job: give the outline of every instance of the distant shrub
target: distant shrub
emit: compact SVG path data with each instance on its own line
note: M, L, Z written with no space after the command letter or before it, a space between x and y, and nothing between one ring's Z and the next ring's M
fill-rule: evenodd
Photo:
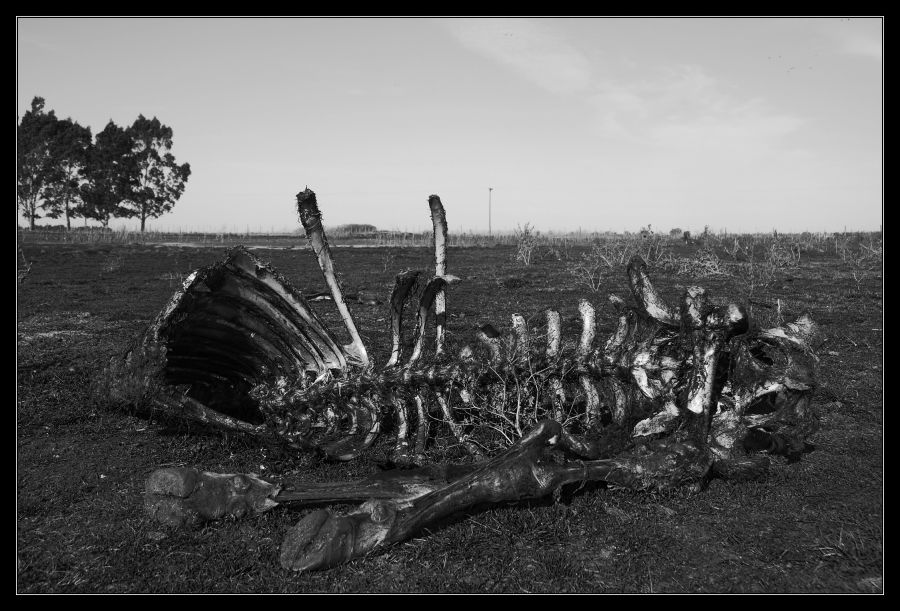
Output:
M528 222L523 226L520 225L515 231L516 251L515 259L526 266L530 266L533 253L537 244L539 233L534 231Z

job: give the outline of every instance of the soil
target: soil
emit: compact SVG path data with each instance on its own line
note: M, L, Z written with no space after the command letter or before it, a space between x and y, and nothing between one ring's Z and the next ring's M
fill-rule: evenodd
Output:
M714 303L745 302L758 324L769 327L808 312L822 329L818 345L820 386L815 399L822 426L811 440L816 449L796 464L777 463L766 480L739 484L714 480L706 490L658 494L634 493L591 486L568 492L562 499L478 509L408 542L324 572L298 575L281 569L277 559L281 538L303 514L283 506L256 518L218 522L192 529L167 529L144 517L141 492L148 474L161 466L186 465L213 471L302 476L317 480L358 478L380 468L373 460L336 464L262 445L244 436L199 429L189 424L143 417L102 403L92 390L106 363L137 338L190 271L221 258L224 249L166 244L113 245L25 243L22 252L32 269L17 286L17 587L19 593L264 592L883 592L883 282L880 269L862 274L836 256L807 256L798 266L781 269L762 287L737 274L697 278L654 271L653 278L662 293L674 299L687 285L703 284ZM565 258L539 252L528 267L516 261L514 247L450 249L447 270L463 279L448 295L448 341L465 343L479 324L509 327L509 315L519 311L536 327L549 306L561 312L564 339L579 336L578 299L588 297L596 304L601 341L616 322L605 298L609 291L631 300L623 271L610 275L598 294L579 287ZM346 291L373 293L386 303L397 271L428 268L431 258L427 248L335 248L335 263ZM297 247L254 250L306 293L327 290L310 250ZM389 353L386 305L350 304L374 361L384 363ZM333 331L341 328L331 302L312 302Z

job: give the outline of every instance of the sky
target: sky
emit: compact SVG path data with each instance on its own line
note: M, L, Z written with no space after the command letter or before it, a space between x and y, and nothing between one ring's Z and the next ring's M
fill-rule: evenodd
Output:
M193 169L184 194L171 212L147 223L154 230L296 231L295 194L307 187L315 191L327 226L367 222L380 228L416 231L430 228L427 197L441 195L451 232L487 232L489 203L493 232L506 232L528 223L539 231L635 231L647 226L664 233L673 228L737 232L879 230L883 221L883 23L880 18L747 18L259 19L17 18L17 115L28 111L33 96L45 97L47 108L100 132L109 121L128 126L142 113L174 129L172 154ZM111 227L138 227L137 221L113 220Z

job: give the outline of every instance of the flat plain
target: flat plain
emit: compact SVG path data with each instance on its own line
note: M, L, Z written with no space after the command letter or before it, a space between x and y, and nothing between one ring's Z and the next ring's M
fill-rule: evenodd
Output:
M767 479L741 483L714 480L701 492L639 493L590 486L566 491L562 498L484 508L456 518L412 540L327 571L296 575L278 566L279 542L304 513L284 506L258 517L209 523L194 529L167 529L144 517L142 493L147 474L162 466L183 465L221 472L246 472L317 480L355 480L380 468L377 452L387 452L388 442L374 448L374 458L338 464L164 418L145 417L103 401L93 390L108 361L135 341L189 272L223 257L223 247L203 245L40 242L24 240L19 258L32 266L17 288L17 589L19 593L308 592L609 592L742 592L883 593L883 406L883 262L866 254L864 235L845 250L812 240L791 259L741 256L727 239L708 244L671 241L669 260L658 259L650 270L656 286L674 302L687 285L704 285L713 303L746 303L756 324L769 327L808 312L818 324L819 387L814 400L821 426L810 441L816 448L797 463L776 462ZM465 344L480 323L508 326L510 313L520 312L536 327L548 306L561 311L564 339L578 337L577 300L589 297L598 309L598 335L602 342L616 321L605 295L613 292L631 301L623 268L600 268L593 290L586 269L597 262L588 245L538 245L525 265L516 246L450 248L448 271L463 278L448 294L448 341ZM430 267L429 248L335 248L333 255L345 289L370 292L387 301L397 271ZM254 250L306 293L326 290L310 249L301 237ZM385 363L389 350L386 305L351 304L359 328L377 363ZM313 302L332 330L340 329L332 303Z

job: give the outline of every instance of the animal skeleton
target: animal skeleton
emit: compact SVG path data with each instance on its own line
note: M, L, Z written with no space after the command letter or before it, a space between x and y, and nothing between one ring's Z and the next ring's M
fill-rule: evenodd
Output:
M362 481L325 483L277 482L250 474L213 474L189 468L162 468L148 477L145 506L153 517L174 525L264 511L281 503L364 503L343 516L324 509L312 511L291 530L282 546L281 565L294 570L323 569L407 538L431 523L475 505L547 496L567 483L591 480L637 489L664 489L679 485L700 485L710 477L749 478L766 473L769 454L799 459L817 422L811 408L816 358L810 346L816 326L807 315L780 328L752 331L743 306L711 306L702 287L688 287L678 308L666 303L654 289L640 256L629 261L627 272L636 308L611 295L619 324L602 347L595 347L595 310L588 300L580 301L581 337L572 347L562 343L559 313L546 311L546 345L539 350L522 315L512 314L512 333L502 337L488 324L477 330L477 341L452 354L445 344L446 288L458 280L445 271L446 222L442 202L434 194L428 199L434 225L435 275L426 279L420 271L399 273L390 301L392 352L383 369L373 367L337 281L314 192L308 189L297 195L298 213L352 343L342 347L297 290L276 271L239 246L224 261L193 273L151 324L143 339L114 364L108 393L119 402L146 402L185 418L261 437L278 438L294 449L319 451L336 460L351 460L371 446L383 429L395 431L394 463L410 468L386 471ZM458 443L480 460L468 464L428 463L429 421L446 422ZM403 305L418 298L413 353L402 363ZM425 358L425 326L432 308L437 328L434 354Z

